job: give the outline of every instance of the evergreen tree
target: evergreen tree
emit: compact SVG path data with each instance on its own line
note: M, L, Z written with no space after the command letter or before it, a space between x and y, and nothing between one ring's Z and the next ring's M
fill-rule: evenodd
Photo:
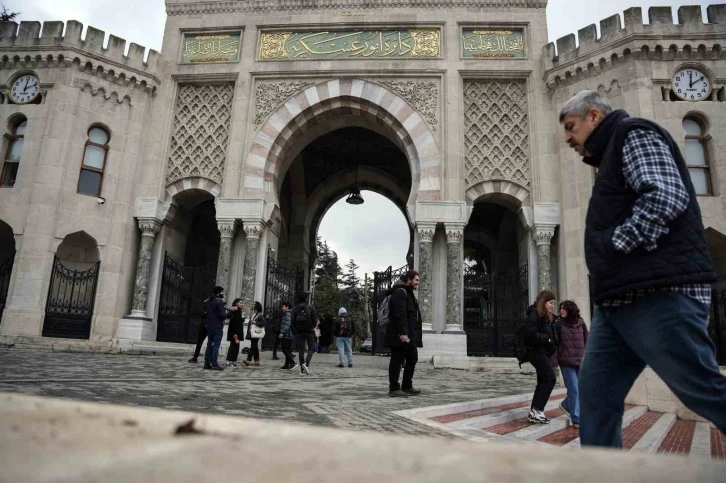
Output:
M5 4L0 4L1 6L2 11L0 13L0 21L12 21L16 19L16 17L21 13L19 12L8 12L7 8L3 5Z
M341 297L341 293L338 282L341 271L338 261L337 254L332 250L326 242L318 238L317 242L318 250L318 258L315 270L315 296L314 305L318 314L324 314L337 315Z

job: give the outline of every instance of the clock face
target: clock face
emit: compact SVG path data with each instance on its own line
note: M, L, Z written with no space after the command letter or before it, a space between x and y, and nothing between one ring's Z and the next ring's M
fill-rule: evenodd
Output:
M698 101L707 99L711 93L711 85L708 76L700 70L693 68L682 68L674 76L672 82L672 87L674 94L682 100L691 101Z
M23 104L28 103L35 99L39 92L40 88L39 78L31 74L27 74L19 77L14 81L10 87L10 97L13 102L19 104Z

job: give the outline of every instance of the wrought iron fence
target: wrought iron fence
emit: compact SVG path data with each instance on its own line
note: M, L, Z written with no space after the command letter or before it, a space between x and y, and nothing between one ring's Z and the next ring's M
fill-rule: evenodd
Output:
M0 263L0 320L1 322L4 309L6 304L9 288L10 279L14 262L15 252L8 260Z
M282 314L281 309L281 303L286 301L293 304L296 303L295 299L298 292L304 290L304 272L300 269L292 269L284 267L272 258L268 258L265 291L264 309L269 328L265 332L265 336L262 341L262 348L266 349L270 349L274 347L275 339L274 331L270 329L280 318Z
M87 339L90 335L91 321L94 308L96 288L100 267L100 261L95 263L92 267L81 271L64 266L61 260L54 256L53 266L46 305L45 316L42 335L48 337L53 337Z
M391 265L384 272L374 272L373 277L373 298L371 302L373 324L371 330L373 338L372 353L381 352L388 352L384 345L386 328L379 326L377 313L381 302L385 297L386 293L393 285L398 280L411 268L408 264L394 270Z

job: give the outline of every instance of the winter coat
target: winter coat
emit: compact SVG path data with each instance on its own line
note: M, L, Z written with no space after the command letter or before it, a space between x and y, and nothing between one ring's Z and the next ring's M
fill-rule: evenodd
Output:
M291 320L292 314L289 310L283 314L281 319L280 330L280 334L282 334L284 340L293 340L294 338L291 327Z
M536 353L543 354L550 358L555 352L554 335L550 326L548 318L539 316L535 305L531 305L527 312L527 332L525 336L525 344L529 349L531 353Z
M205 324L208 330L213 329L223 329L224 321L227 317L227 315L224 303L221 298L215 297L213 296L208 299L205 304Z
M302 304L299 304L292 309L293 318L295 313L299 307L308 307L308 314L310 318L310 324L312 328L308 331L301 331L293 319L292 324L292 328L293 334L298 335L308 335L314 333L314 329L318 324L318 318L317 314L312 306L306 303Z
M335 337L349 338L354 336L356 332L356 328L355 324L353 320L350 316L344 316L340 317L335 317Z
M243 325L244 319L240 310L234 311L229 311L229 314L231 314L228 328L227 339L229 341L234 341L234 336L236 333L238 337L241 341L244 337L244 327Z
M407 343L401 341L399 336L408 335L410 342L414 344L418 347L423 347L422 340L422 322L421 315L418 303L412 289L399 281L390 289L384 294L384 298L390 295L390 320L386 327L386 332L384 342L385 347L390 348L403 346Z
M320 324L319 326L321 333L319 340L319 345L323 347L327 347L332 344L333 328L333 320L330 316L325 316L320 320Z
M266 321L262 313L253 312L252 316L249 318L247 328L246 339L251 341L251 325L254 324L261 328L264 328L266 324Z
M559 319L556 325L556 336L559 341L557 350L560 365L570 367L580 367L585 353L585 349L589 332L583 320L580 318L576 323L572 323Z

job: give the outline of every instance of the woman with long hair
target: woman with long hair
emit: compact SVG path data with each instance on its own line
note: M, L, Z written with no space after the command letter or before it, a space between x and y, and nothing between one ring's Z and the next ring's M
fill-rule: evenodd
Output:
M537 383L528 417L528 422L542 424L549 424L550 419L545 415L544 411L556 382L556 378L550 357L555 353L554 336L550 325L554 320L553 312L555 305L555 296L553 292L545 290L539 293L534 304L527 311L527 332L525 338L525 343L529 351L529 361L535 369L537 374Z
M589 331L580 315L579 307L572 301L568 300L561 303L559 308L560 316L555 327L556 336L559 342L557 350L560 367L567 391L567 396L560 404L560 408L567 414L575 429L579 428L580 409L578 388L579 382L579 369L583 359Z
M264 328L266 324L264 316L262 314L263 309L260 302L255 301L253 311L249 321L246 338L251 341L251 347L244 362L246 366L254 365L256 366L260 366L259 344L261 339L264 337ZM254 363L252 361L254 357Z
M244 304L241 298L235 298L229 311L230 316L230 320L228 328L227 340L231 343L227 353L226 362L226 367L237 367L237 361L241 343L244 335L242 309L243 311Z

